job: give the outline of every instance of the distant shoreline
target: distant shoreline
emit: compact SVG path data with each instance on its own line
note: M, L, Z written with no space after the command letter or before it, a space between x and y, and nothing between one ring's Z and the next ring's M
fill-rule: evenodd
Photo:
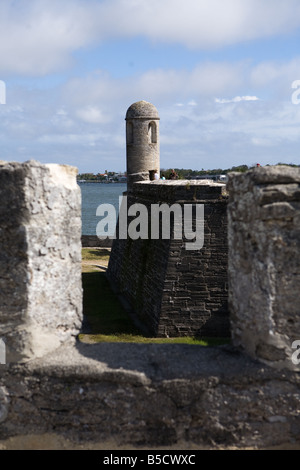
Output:
M126 184L126 182L115 181L111 182L101 181L97 181L81 180L77 180L77 183L90 184L88 183L96 184L94 183L103 184Z

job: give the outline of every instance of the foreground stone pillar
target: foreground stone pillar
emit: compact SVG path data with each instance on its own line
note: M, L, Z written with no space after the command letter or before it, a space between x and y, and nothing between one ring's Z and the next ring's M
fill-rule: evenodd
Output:
M292 358L296 357L293 342L300 339L300 323L299 300L300 272L300 169L280 166L274 167L257 168L244 174L232 173L229 177L227 188L229 192L228 217L229 261L229 304L233 342L236 346L240 346L253 357L257 358L275 367L295 369L300 368Z
M74 339L80 330L82 318L81 258L81 202L80 189L76 182L76 168L60 165L43 165L34 161L24 163L0 162L0 194L1 198L0 213L0 336L6 343L6 359L7 363L22 361L41 356L55 349L63 343Z

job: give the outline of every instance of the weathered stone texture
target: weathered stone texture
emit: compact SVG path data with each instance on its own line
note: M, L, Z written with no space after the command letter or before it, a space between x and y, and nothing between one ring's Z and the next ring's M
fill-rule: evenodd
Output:
M181 442L187 445L206 446L212 448L233 446L237 448L254 447L263 448L279 445L300 445L299 410L300 406L299 375L291 371L279 371L258 363L229 346L211 348L183 345L166 345L106 344L92 345L77 344L77 348L63 346L51 354L22 366L14 365L0 379L0 440L19 435L53 433L85 446L87 443L113 441L114 447L130 445L137 449L141 446L152 448L159 446L173 446Z
M149 333L156 336L179 336L194 335L222 337L230 335L227 305L227 231L225 186L220 184L191 181L160 181L144 183L142 182L134 184L133 191L128 193L128 207L136 203L140 203L147 207L149 216L149 240L133 240L128 236L127 240L114 240L107 276L116 286L119 293L126 297L140 322L144 325ZM180 240L174 239L174 220L171 225L171 240L155 239L150 238L151 216L151 205L165 203L170 207L174 204L179 204L183 216L185 204L204 204L204 247L200 250L187 250L184 237Z
M126 115L126 136L127 182L129 189L135 181L149 181L150 176L149 172L156 169L159 173L160 167L159 138L159 116L157 110L154 105L145 101L140 101L131 105L128 109Z
M233 340L235 345L242 346L251 355L274 365L293 367L291 343L300 338L299 292L300 280L300 169L279 166L268 168L258 168L243 174L230 174L227 187L230 194L228 208L229 230L229 297Z
M276 446L300 449L300 383L299 366L290 371L291 358L280 357L288 351L288 340L299 339L299 317L297 299L294 295L299 286L299 172L285 169L259 169L244 175L230 176L229 229L229 266L231 321L234 345L207 347L185 345L123 344L87 344L67 342L47 354L23 363L0 365L0 445L7 446L6 438L33 435L38 449L49 435L68 440L71 446L104 445L109 441L115 449L129 446L156 449L161 446L189 448L268 448ZM47 245L49 234L45 225L55 222L48 211L57 211L56 219L71 234L62 213L76 216L79 202L77 189L61 178L66 172L33 163L1 165L0 180L4 172L7 192L0 186L6 205L6 216L2 206L0 239L11 255L12 267L2 244L1 288L21 295L5 299L11 316L1 302L1 334L10 340L10 331L22 322L30 334L31 318L27 308L34 294L39 298L46 273L41 262L43 256L49 273L47 283L54 296L51 274L53 266L50 260L64 267L59 274L61 284L65 282L62 273L72 277L74 265L64 264L68 258L77 259L73 249L59 243ZM208 237L211 254L215 249L216 255L198 259L196 272L191 275L191 268L196 252L179 253L183 246L171 244L175 241L159 240L153 248L158 257L149 249L145 251L139 243L116 240L116 252L128 260L129 271L121 273L120 278L130 289L137 278L146 293L147 308L168 292L174 296L174 312L178 301L187 301L184 279L191 290L193 275L200 285L195 302L201 310L212 301L199 280L203 271L211 287L216 273L223 271L221 238L214 235L218 221L226 224L222 207L226 200L223 186L186 187L184 183L168 182L164 185L157 183L137 183L137 194L130 194L131 201L139 200L149 204L153 201L203 201L209 208ZM45 340L51 344L56 312L46 295L49 326ZM42 277L26 281L24 290L22 274L29 265L44 273ZM45 332L46 310L33 309L40 331ZM74 224L71 247L81 232ZM116 271L128 269L115 260L112 266ZM36 185L36 193L27 188L27 183L34 187L38 178L45 183ZM208 262L212 258L217 269L211 273ZM172 289L175 285L180 299L176 299ZM153 287L147 277L148 271L153 276ZM20 198L15 194L12 180L17 186ZM10 268L17 277L10 280ZM64 310L66 305L64 296L60 301ZM221 295L216 286L211 293ZM58 228L51 227L54 237ZM170 265L170 280L166 277ZM29 227L31 236L26 238ZM74 325L78 317L74 314Z
M34 160L23 164L2 162L0 166L0 193L1 197L0 218L0 337L5 338L8 362L27 359L41 355L57 347L63 342L76 336L81 326L82 315L81 260L81 235L80 190L76 182L76 168L57 165L42 165Z

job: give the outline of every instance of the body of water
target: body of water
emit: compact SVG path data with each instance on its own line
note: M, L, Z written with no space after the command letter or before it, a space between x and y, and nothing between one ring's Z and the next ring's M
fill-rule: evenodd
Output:
M96 227L101 218L96 216L96 212L99 205L104 204L112 204L115 208L118 215L119 208L119 197L122 196L123 192L127 190L127 184L117 183L106 184L96 183L78 183L80 187L82 196L82 235L96 235Z

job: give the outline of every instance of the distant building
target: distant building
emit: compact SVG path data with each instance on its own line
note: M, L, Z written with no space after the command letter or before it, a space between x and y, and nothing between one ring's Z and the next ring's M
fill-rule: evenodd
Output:
M191 179L202 180L211 180L217 182L224 182L224 184L227 180L227 175L200 175L202 176L197 176Z
M123 183L127 183L127 176L120 174L122 175L117 175L118 182Z

